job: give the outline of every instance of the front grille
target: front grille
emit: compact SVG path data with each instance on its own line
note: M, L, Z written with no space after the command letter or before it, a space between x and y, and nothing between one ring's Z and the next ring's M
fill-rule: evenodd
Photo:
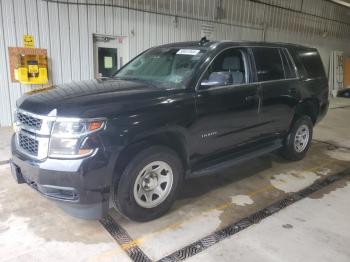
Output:
M18 142L19 146L25 151L31 155L35 156L39 156L38 155L39 142L36 140L24 134L20 133L19 132L18 139L19 140Z
M17 113L17 118L20 123L31 128L38 130L40 130L42 123L42 119L36 118L32 116L18 112Z
M15 122L16 137L15 141L17 149L21 152L33 158L42 160L46 158L48 153L48 145L50 137L52 126L57 116L52 116L38 115L23 110L18 108L15 113L15 117L16 123Z

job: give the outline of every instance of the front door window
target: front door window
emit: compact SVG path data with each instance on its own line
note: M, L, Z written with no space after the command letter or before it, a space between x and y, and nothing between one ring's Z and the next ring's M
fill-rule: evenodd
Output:
M225 51L218 55L208 69L202 81L206 81L209 83L216 83L214 82L223 83L219 85L233 85L242 84L246 83L247 79L245 65L243 55L243 51L238 49L230 49ZM226 81L222 82L224 76Z

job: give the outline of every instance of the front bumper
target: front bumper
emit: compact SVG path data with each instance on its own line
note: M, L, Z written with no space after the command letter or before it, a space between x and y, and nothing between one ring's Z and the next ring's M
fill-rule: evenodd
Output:
M13 136L11 145L12 151L11 167L13 176L18 183L26 183L34 189L46 197L56 201L60 207L70 214L79 218L92 219L98 219L107 213L109 202L110 188L114 166L111 154L99 150L91 156L79 159L55 159L47 158L42 161L35 160L28 157L19 152L15 146Z

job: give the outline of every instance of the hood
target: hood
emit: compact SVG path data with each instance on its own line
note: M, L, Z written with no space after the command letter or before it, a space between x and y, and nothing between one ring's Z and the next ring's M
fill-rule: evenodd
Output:
M57 109L57 116L70 117L106 117L114 112L134 109L145 104L153 103L157 103L157 100L164 99L164 94L170 91L165 88L159 88L147 82L130 80L103 79L105 80L95 80L83 81L37 89L30 91L23 95L17 102L17 107L24 110L37 114L44 115L48 115L52 110Z

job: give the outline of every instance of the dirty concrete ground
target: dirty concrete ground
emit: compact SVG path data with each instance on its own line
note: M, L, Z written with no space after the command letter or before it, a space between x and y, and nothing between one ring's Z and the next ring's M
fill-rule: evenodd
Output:
M217 175L190 180L185 185L176 204L167 215L154 221L140 224L125 219L116 213L112 212L113 217L125 229L144 252L153 260L157 260L179 249L179 242L184 246L190 244L251 214L284 198L290 193L296 192L310 185L318 179L340 172L350 167L350 162L343 160L350 157L350 150L333 149L329 150L328 145L320 143L314 143L308 156L297 164L288 162L275 155L270 155L256 159L249 164L243 164Z
M108 260L129 261L128 257L119 247L114 240L97 221L86 221L73 218L67 215L52 202L42 197L27 186L19 185L15 184L10 174L10 166L0 166L0 261L88 261L102 252L113 250L119 250L121 251L110 256Z
M0 135L0 163L2 163L5 161L9 160L11 156L10 153L9 147L10 143L10 138L12 134L13 133L12 128L8 127L6 128L1 128Z
M319 193L296 203L268 218L225 240L188 260L192 262L201 261L259 261L263 262L280 261L342 261L346 262L350 261L350 238L349 234L350 230L349 220L350 210L349 204L350 188L350 180L337 182L331 186L331 190L325 189L324 195Z
M343 146L350 147L350 120L349 116L350 112L350 98L337 98L332 100L331 99L331 104L327 114L324 120L319 123L316 127L314 131L314 140L328 141L339 146Z
M299 191L319 179L337 173L350 167L350 149L333 147L319 141L324 141L341 146L350 147L350 124L348 120L350 111L350 100L336 100L332 101L331 109L325 119L315 129L315 140L310 151L305 159L296 163L286 162L276 154L273 154L258 158L216 175L187 181L179 197L171 211L162 218L146 223L136 223L126 220L117 213L111 210L111 214L120 225L125 228L136 244L153 260L159 259L203 237L267 206L293 192ZM350 180L341 180L267 218L258 224L252 226L193 257L188 260L217 261L350 261L350 254L348 248L350 241L349 214ZM129 261L127 255L97 221L86 221L73 218L63 212L50 201L45 199L25 185L16 185L11 176L9 164L0 165L0 261ZM8 141L11 131L0 129L0 155L5 160L8 155Z

